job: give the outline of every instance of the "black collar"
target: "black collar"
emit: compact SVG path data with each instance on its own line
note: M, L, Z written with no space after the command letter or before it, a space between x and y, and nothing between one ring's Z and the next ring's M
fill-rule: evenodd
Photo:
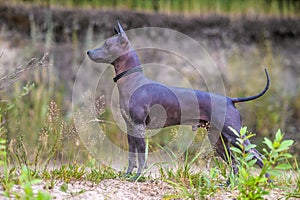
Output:
M142 68L139 66L137 67L131 68L125 71L118 74L113 78L114 82L116 82L121 78L133 73L141 71L139 72L142 72Z

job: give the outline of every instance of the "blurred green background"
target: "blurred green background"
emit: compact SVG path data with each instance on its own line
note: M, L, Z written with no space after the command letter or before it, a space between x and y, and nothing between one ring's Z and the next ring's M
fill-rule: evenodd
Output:
M64 1L56 0L13 0L8 2L17 4L20 3L29 3L37 5L41 5L51 7L55 6L70 7L116 9L124 9L141 11L160 12L171 14L177 13L194 14L198 15L203 13L226 14L232 15L239 14L254 14L276 16L299 16L299 1L295 0L260 0L256 1L252 0L213 0L215 1L207 0L100 0L102 1L94 0L62 0Z

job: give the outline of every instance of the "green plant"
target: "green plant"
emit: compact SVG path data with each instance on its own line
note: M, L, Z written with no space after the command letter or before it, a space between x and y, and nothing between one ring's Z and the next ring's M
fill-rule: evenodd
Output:
M4 195L8 197L10 193L11 189L12 188L14 184L13 183L10 179L10 172L7 161L7 154L6 147L7 149L6 142L7 144L6 139L2 138L2 134L5 133L5 130L1 125L0 130L1 133L0 138L0 167L3 168L3 173L1 177L1 184L3 188L4 192Z
M71 164L69 165L62 165L60 168L52 170L51 173L54 179L62 181L66 183L69 183L74 180L83 180L84 177L86 173L86 168L83 166L75 165L71 165Z
M284 189L286 190L285 195L287 199L292 198L300 198L300 172L299 167L296 156L294 159L295 167L295 171L296 172L292 173L292 177L285 182L284 185Z
M263 168L262 173L265 173L267 170L271 175L273 174L274 176L279 175L281 174L281 170L288 170L292 168L292 167L288 161L288 159L292 158L291 154L287 152L293 144L295 142L292 140L283 140L283 136L284 136L281 132L280 128L276 133L275 138L273 142L267 138L265 136L264 141L264 142L267 146L269 148L269 152L267 149L262 149L265 153L266 159L265 157L264 163L265 167Z
M13 100L1 102L0 111L0 124L1 122L0 129L0 165L3 169L3 174L1 178L1 183L4 190L4 194L8 197L10 195L12 187L14 186L14 175L13 177L14 168L10 169L9 164L9 157L7 147L8 149L7 140L7 130L5 126L6 120L5 122L5 117L8 112L13 112L17 101L27 95L34 88L34 84L31 84L27 83L23 88L21 92L12 99ZM40 63L33 59L32 60L33 64L29 62L25 65L21 67L18 68L15 72L7 74L1 78L0 77L0 84L2 87L1 86L0 90L5 88L9 86L12 82L16 81L17 77L23 72L30 69L36 67L34 66Z
M245 127L238 132L231 128L232 131L238 136L237 143L237 147L231 147L231 149L235 154L236 158L239 163L238 166L239 172L236 177L236 181L235 183L239 192L238 199L262 199L265 195L269 194L270 187L268 179L265 175L268 173L271 174L271 179L275 178L280 175L282 170L287 170L292 168L290 164L286 161L293 156L287 152L293 143L293 140L283 140L283 135L279 129L277 132L275 138L273 142L269 139L265 137L264 142L267 146L269 150L263 149L265 156L263 160L264 165L258 175L252 172L257 170L255 170L254 166L257 160L254 158L253 154L249 153L251 149L257 147L254 144L246 146L244 144L246 140L254 136L254 134L252 133L247 134L247 128Z
M41 183L43 181L40 179L34 178L31 173L33 172L25 166L22 166L21 174L19 178L19 183L24 192L24 193L21 197L21 199L30 200L47 200L51 199L51 196L47 193L40 191L38 191L37 195L35 195L32 186L35 184Z
M249 150L256 147L256 145L252 144L248 146L244 146L245 140L249 139L255 135L251 133L247 135L247 128L245 127L240 130L239 133L233 129L230 129L238 136L237 143L239 148L235 147L231 147L231 151L235 152L236 158L238 162L238 168L239 172L238 176L233 178L237 178L236 182L237 188L239 191L238 199L262 199L264 195L270 194L266 188L267 184L267 178L264 177L265 173L260 173L258 176L251 173L254 169L254 166L256 162L254 158L253 154L249 153L248 154ZM234 183L232 180L230 184ZM265 169L262 170L265 171Z
M112 179L120 177L121 175L122 174L118 173L111 168L106 166L100 165L99 166L95 166L89 169L91 170L85 175L85 179L92 182L97 184L101 181L105 179Z
M166 194L164 198L167 199L179 198L188 199L204 199L208 197L213 195L220 186L219 182L218 177L220 173L216 167L212 167L212 168L208 174L201 172L193 172L192 167L196 165L196 160L199 159L202 152L199 152L195 155L190 158L188 151L185 154L185 158L183 164L180 164L177 170L174 173L171 168L167 173L161 167L160 172L163 180L171 185L175 188L177 192L173 194Z
M6 136L7 132L6 128L4 126L5 122L3 119L3 117L6 113L15 109L16 102L21 98L25 96L34 88L34 84L27 84L23 89L21 93L11 101L5 102L5 105L2 105L0 111L0 120L1 124L0 129L0 167L2 167L4 172L1 178L1 183L4 190L4 195L8 197L12 194L17 198L26 199L32 199L45 200L50 199L50 195L40 191L38 193L36 197L33 192L32 185L42 181L38 179L32 179L31 173L25 165L23 165L21 170L21 174L19 178L19 183L23 190L25 194L19 194L15 192L10 192L15 184L17 174L14 169L15 168L10 169L9 162L7 147L7 139L4 139L3 136ZM18 152L17 160L21 163L26 163L26 153L23 148L22 155L21 157ZM22 139L20 139L19 145L22 146ZM19 146L19 151L21 148Z

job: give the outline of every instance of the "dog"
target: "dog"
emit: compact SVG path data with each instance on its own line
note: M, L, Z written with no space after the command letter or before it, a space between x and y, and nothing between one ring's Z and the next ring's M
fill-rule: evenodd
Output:
M145 152L146 147L144 137L145 129L154 129L177 125L191 125L194 131L200 127L204 127L208 129L208 136L211 144L215 146L216 152L227 162L232 159L232 167L235 174L238 170L236 164L237 164L230 150L230 145L238 147L237 143L237 137L232 130L240 131L242 124L240 113L235 106L236 103L254 100L264 95L268 89L270 84L270 80L267 69L265 71L267 82L265 88L258 94L253 96L240 98L232 98L207 92L184 88L171 87L157 82L146 77L143 73L138 56L131 44L119 21L114 29L117 35L107 39L102 47L92 50L87 51L87 55L92 61L100 63L107 63L113 65L115 70L116 76L112 79L116 82L119 93L119 102L121 111L127 127L127 136L129 147L129 162L126 174L131 174L136 166L136 154L138 158L138 167L136 177L140 176L146 165ZM250 148L249 153L253 154L254 158L259 166L263 167L262 155L254 148ZM157 104L163 109L156 109L156 112L150 114L151 109ZM245 139L245 146L250 145L250 141Z

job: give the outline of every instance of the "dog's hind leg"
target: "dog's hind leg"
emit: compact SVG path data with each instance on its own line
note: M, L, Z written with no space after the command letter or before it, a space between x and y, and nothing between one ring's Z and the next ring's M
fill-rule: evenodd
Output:
M223 132L225 134L222 134L226 137L231 139L231 141L230 141L232 145L238 148L240 148L237 144L237 137L228 127L224 127ZM249 153L253 155L253 159L256 159L256 163L261 169L263 166L263 159L262 161L263 156L254 148L252 148L248 150L247 153ZM252 144L250 142L249 140L244 138L246 136L243 136L244 142L243 141L243 146L246 147ZM240 129L240 125L239 127L233 127L235 130L239 132L241 128Z
M247 152L250 153L255 157L253 158L257 160L256 163L260 168L262 168L264 164L263 163L262 157L263 159L263 157L261 153L254 148L252 148ZM245 146L247 146L251 144L249 140L245 140L244 143Z
M211 128L210 127L208 136L211 144L214 148L219 156L226 162L229 164L231 164L231 168L234 175L237 175L239 171L238 166L237 166L239 163L236 159L232 153L230 149L230 143L227 138L222 135L218 130L214 128ZM231 181L229 177L226 182L226 186L229 186Z
M208 136L211 144L221 158L228 163L231 163L231 166L234 174L237 174L238 172L238 168L237 166L238 162L233 155L230 150L230 143L227 138L222 135L219 131L219 130L213 127L210 127L208 130Z
M256 159L256 164L261 168L263 168L264 164L263 165L263 160L264 156L257 150L255 148L251 148L253 149L248 150L248 153L250 153L255 157L252 159ZM268 178L268 182L272 182L271 178L270 180L270 175L271 174L267 173L266 172L265 177ZM246 146L250 144L250 141L248 140L246 140L245 143Z
M247 153L249 153L253 155L253 159L256 159L256 164L261 168L263 168L264 164L263 163L263 155L258 151L254 148L252 148L248 150ZM235 143L237 142L236 137L232 131L228 128L224 128L223 132L225 132L226 137L233 138L235 138L230 141L232 145L238 148L241 148ZM244 147L251 145L250 141L247 139L245 139L244 142ZM270 177L271 176L267 173L266 172L265 177L269 179L268 182L271 182ZM240 131L240 128L235 128L235 130Z

